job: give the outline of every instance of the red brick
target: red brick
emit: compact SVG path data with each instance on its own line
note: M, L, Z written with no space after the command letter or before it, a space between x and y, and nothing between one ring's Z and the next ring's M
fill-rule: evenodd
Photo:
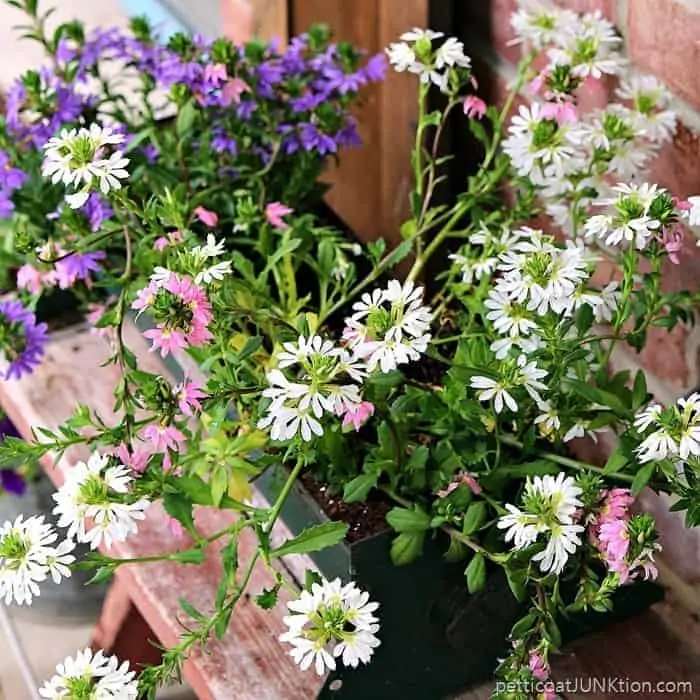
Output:
M640 354L640 359L642 366L670 387L679 391L686 389L689 379L689 372L686 362L686 343L689 331L684 326L678 326L669 332L661 328L654 328L649 331L645 348Z
M651 166L649 180L665 187L674 195L684 197L700 194L700 170L697 165L700 160L700 136L680 122L677 131L672 142L665 147Z
M616 0L555 0L557 5L568 8L580 13L594 12L596 10L600 10L604 16L613 21L615 12Z
M628 50L631 58L640 66L658 76L678 95L700 108L700 85L697 74L700 67L700 47L698 40L700 33L700 9L693 9L682 2L675 0L634 0L629 3L627 23L628 27Z
M700 250L697 246L695 236L690 230L684 230L684 245L680 255L680 260L678 265L671 262L669 258L664 259L662 267L662 292L669 293L683 291L689 291L694 292L700 289Z

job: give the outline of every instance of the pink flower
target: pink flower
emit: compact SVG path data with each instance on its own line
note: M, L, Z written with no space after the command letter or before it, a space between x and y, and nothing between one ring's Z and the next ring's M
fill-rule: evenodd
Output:
M545 119L555 120L560 125L576 122L578 118L575 107L571 102L563 101L565 102L548 102L542 105L540 112L542 118Z
M156 250L161 251L167 247L183 240L183 236L181 231L178 230L171 232L165 237L160 237L155 241L154 246Z
M225 64L219 63L212 64L207 64L204 68L204 81L217 87L220 82L224 82L228 80L227 70Z
M207 209L201 206L195 208L194 212L197 218L203 223L207 226L211 227L215 227L218 223L218 215L214 212Z
M123 464L138 473L143 473L146 468L151 455L151 454L145 451L133 450L131 452L125 443L121 443L118 447L115 452L116 455Z
M250 92L250 86L242 79L234 77L223 86L221 94L221 103L225 106L229 106L232 104L239 104L241 100L241 95L245 92Z
M438 491L436 495L442 498L446 497L456 490L461 486L468 486L475 495L481 494L483 490L475 477L467 472L458 472L453 478L450 484L444 489Z
M343 416L342 427L353 425L356 431L359 431L360 429L374 413L375 407L371 402L362 401L362 402L353 408L347 408Z
M51 279L47 279L47 275L28 263L19 268L16 274L16 286L20 289L26 289L32 294L39 294L45 286L53 286L49 283Z
M185 533L185 529L179 521L166 513L164 517L166 524L171 533L175 538L179 539L183 537Z
M183 333L172 329L159 327L146 330L143 335L152 341L151 351L160 350L161 357L165 357L170 353L174 353L181 349L188 348L188 343Z
M599 524L616 520L625 519L629 517L629 507L633 504L634 499L629 489L621 488L616 488L607 492L604 503L599 513Z
M195 410L201 411L202 407L198 400L204 398L208 395L204 391L203 393L201 384L195 381L186 380L181 384L176 386L173 390L173 394L177 401L180 411L185 415L192 416Z
M549 75L549 70L546 68L541 70L535 78L530 82L529 87L530 91L535 94L539 94L544 86L545 82Z
M676 229L672 231L664 231L663 238L663 245L668 254L669 259L672 263L677 265L680 264L679 254L683 248L683 233L681 229Z
M629 549L629 538L627 528L627 521L623 519L616 520L602 523L600 528L599 539L609 569L612 571L619 570L616 567L625 560Z
M294 210L279 202L272 202L267 205L265 211L265 216L268 222L273 226L282 229L288 228L288 224L280 217L293 213Z
M692 205L690 201L679 198L680 197L672 197L672 201L676 208L681 211L689 211L692 209Z
M184 434L174 426L164 426L158 423L151 423L144 427L141 434L144 439L149 441L156 452L165 453L170 449L178 453L185 444L186 439Z
M481 119L486 114L487 106L485 102L475 95L470 95L465 98L463 105L463 111L466 116L470 118L476 117L477 119Z
M549 675L549 668L546 662L538 650L531 650L529 658L529 668L531 673L537 680L544 681L548 679Z

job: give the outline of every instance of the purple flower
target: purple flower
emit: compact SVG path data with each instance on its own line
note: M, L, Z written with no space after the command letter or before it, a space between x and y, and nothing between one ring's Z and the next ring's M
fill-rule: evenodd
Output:
M386 74L387 66L387 62L384 55L380 53L371 57L362 70L364 73L367 80L371 82L375 82L383 80Z
M5 417L5 418L0 419L0 443L7 437L21 437L19 432L9 418Z
M55 56L60 63L65 64L73 60L77 57L78 53L75 48L71 46L71 42L65 38L61 38L56 49Z
M314 110L327 99L326 95L321 92L316 93L310 92L306 94L289 100L289 104L294 112L305 112Z
M72 287L79 280L83 280L90 284L90 272L100 272L102 268L98 261L106 258L105 252L101 251L94 251L96 252L84 253L73 252L55 263L56 275L58 283L60 288L64 289Z
M153 144L149 144L144 146L139 149L142 154L146 160L149 165L155 163L160 153L157 147Z
M357 121L352 116L348 116L345 126L338 131L335 136L335 140L340 147L354 147L362 145L362 142L357 130Z
M17 168L12 167L10 157L8 153L4 151L0 151L0 186L9 190L15 190L20 188L27 181L28 177L27 173Z
M214 130L213 137L211 144L213 150L218 153L228 153L234 157L237 155L237 142L231 137L226 135L225 131L219 130Z
M93 191L90 195L87 201L79 210L85 215L89 222L91 231L95 232L100 230L103 222L113 216L114 212L107 200L97 193Z
M9 364L4 374L0 373L0 377L9 380L13 378L19 379L23 374L30 374L40 363L40 359L43 355L45 346L48 340L47 333L47 327L45 323L37 324L35 315L16 300L0 301L0 350L4 355Z
M11 194L4 190L0 190L0 219L6 219L11 218L14 208L14 204L11 198Z
M329 153L335 153L337 150L337 144L331 137L319 131L315 125L311 123L305 123L300 125L299 132L299 137L301 144L305 150L310 151L315 150L321 155Z
M25 492L27 487L24 478L17 472L10 468L0 469L0 486L4 492L11 493L17 496L22 496Z

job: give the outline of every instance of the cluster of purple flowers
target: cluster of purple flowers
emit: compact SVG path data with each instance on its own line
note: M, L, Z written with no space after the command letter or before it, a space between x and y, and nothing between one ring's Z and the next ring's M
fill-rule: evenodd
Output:
M7 366L4 371L0 371L0 379L9 380L30 373L39 365L48 339L47 334L47 327L45 323L37 323L36 316L16 300L7 300L0 302L0 348L5 357Z
M22 187L28 177L25 172L13 166L10 155L4 151L0 151L0 218L9 218L14 210L14 204L12 198L14 191Z
M20 496L24 494L26 490L26 482L23 476L17 471L10 467L4 467L0 469L0 493L5 492ZM6 437L20 437L19 433L11 421L6 417L0 419L0 443L2 443Z

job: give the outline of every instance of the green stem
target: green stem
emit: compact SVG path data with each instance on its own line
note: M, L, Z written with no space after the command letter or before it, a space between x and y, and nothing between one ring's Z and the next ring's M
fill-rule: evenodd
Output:
M280 514L282 508L297 478L304 466L304 462L302 458L298 458L296 465L292 470L288 478L274 504L265 526L265 530L270 533L274 525Z

